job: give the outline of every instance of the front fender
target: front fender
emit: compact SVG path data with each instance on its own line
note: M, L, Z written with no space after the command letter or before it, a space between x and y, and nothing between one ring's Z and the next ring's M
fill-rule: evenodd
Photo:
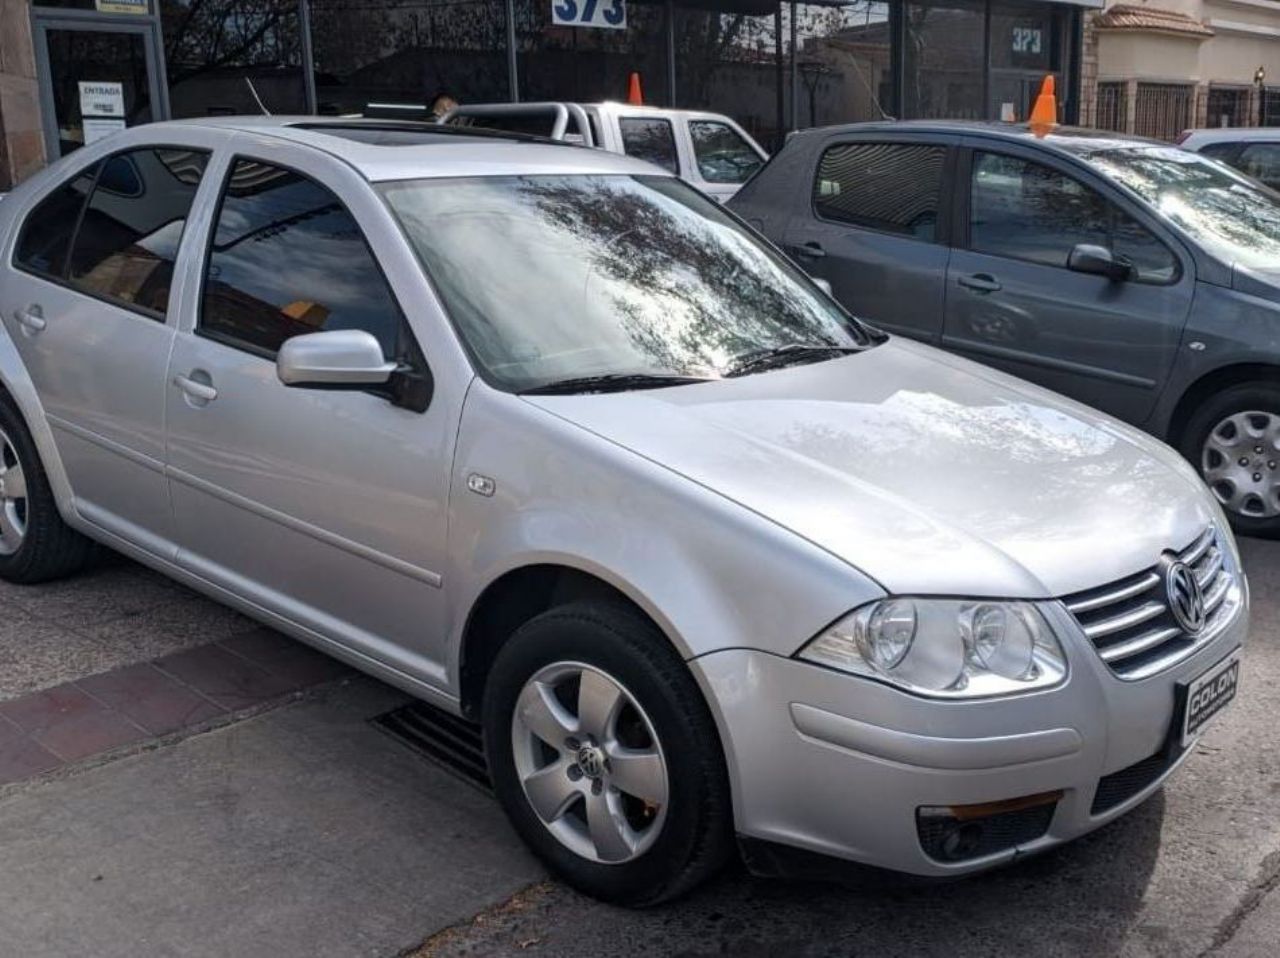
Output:
M77 527L83 525L76 511L74 497L47 418L34 384L24 364L7 324L0 322L0 382L17 404L35 444L59 512L68 524Z
M451 492L448 573L450 640L447 658L451 680L457 682L462 635L470 610L489 585L514 568L554 563L592 574L618 589L649 614L685 659L728 648L749 648L789 656L819 630L854 607L883 594L881 587L846 563L792 533L697 484L510 395L479 386L470 391L460 430ZM467 488L467 478L474 474L494 479L494 495L477 495Z

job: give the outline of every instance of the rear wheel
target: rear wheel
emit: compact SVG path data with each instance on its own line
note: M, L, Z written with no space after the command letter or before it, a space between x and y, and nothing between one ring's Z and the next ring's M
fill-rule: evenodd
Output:
M66 576L84 568L96 549L92 542L66 526L58 512L46 475L25 422L10 396L0 393L0 578L15 583L37 583Z
M486 686L483 713L486 750L497 795L521 836L558 876L585 893L619 904L648 905L672 898L692 888L722 865L732 849L731 809L720 741L705 703L686 666L649 621L623 603L584 601L549 610L523 625L498 654Z
M1234 386L1211 398L1193 415L1184 432L1182 452L1199 470L1206 483L1222 505L1235 529L1241 533L1275 538L1280 537L1280 385L1255 382Z

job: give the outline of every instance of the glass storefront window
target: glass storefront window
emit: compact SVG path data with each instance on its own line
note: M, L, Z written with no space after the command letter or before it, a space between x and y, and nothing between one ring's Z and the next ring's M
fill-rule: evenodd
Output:
M347 0L309 0L318 111L323 114L363 113L370 102L427 107L440 95L464 103L509 100L504 0L360 0L355 5Z
M799 101L795 126L800 127L878 120L888 113L892 105L892 76L889 10L888 3L857 0L837 6L826 4L797 4L797 18Z
M1066 18L1061 9L1045 4L993 4L991 10L990 54L991 61L990 118L1012 117L1023 121L1028 117L1045 74L1054 73L1061 92L1063 50L1065 43Z
M555 100L585 102L626 99L630 73L639 73L645 103L668 106L670 98L667 81L666 38L666 12L664 4L627 3L625 29L582 28L552 25L552 0L515 0L519 89L521 101Z
M769 148L779 140L777 106L777 40L774 16L752 16L683 8L677 8L675 17L676 53L676 105L683 108L710 110L731 116L755 138Z
M283 114L308 112L302 68L298 0L159 0L172 117L176 118L215 115L271 113Z
M905 4L905 37L902 111L905 118L924 118L984 119L987 113L984 97L986 67L984 52L986 4L975 0L933 0Z

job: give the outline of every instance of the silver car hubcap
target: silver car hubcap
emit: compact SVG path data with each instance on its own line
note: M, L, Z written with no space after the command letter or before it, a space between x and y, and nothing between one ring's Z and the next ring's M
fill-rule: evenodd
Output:
M1203 446L1201 468L1205 480L1226 509L1244 517L1266 519L1280 515L1280 414L1260 411L1243 411L1224 418L1212 429Z
M662 748L652 724L632 694L619 682L597 668L581 663L559 662L540 669L522 688L512 719L512 742L516 771L529 804L547 829L565 846L586 859L601 863L623 863L641 856L660 835L668 804L668 773Z
M26 534L27 522L27 493L24 472L15 447L7 434L0 429L0 555L11 555L19 549Z

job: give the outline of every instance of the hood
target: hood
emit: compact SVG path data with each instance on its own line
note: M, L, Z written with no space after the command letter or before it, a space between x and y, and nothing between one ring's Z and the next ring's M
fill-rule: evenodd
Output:
M1066 595L1153 566L1162 551L1188 544L1215 515L1191 467L1166 446L1089 408L974 363L896 338L876 348L845 358L710 383L627 393L524 397L527 401L707 487L843 559L893 592L1037 598Z
M1280 304L1280 267L1263 269L1236 264L1232 270L1232 288L1238 291Z

